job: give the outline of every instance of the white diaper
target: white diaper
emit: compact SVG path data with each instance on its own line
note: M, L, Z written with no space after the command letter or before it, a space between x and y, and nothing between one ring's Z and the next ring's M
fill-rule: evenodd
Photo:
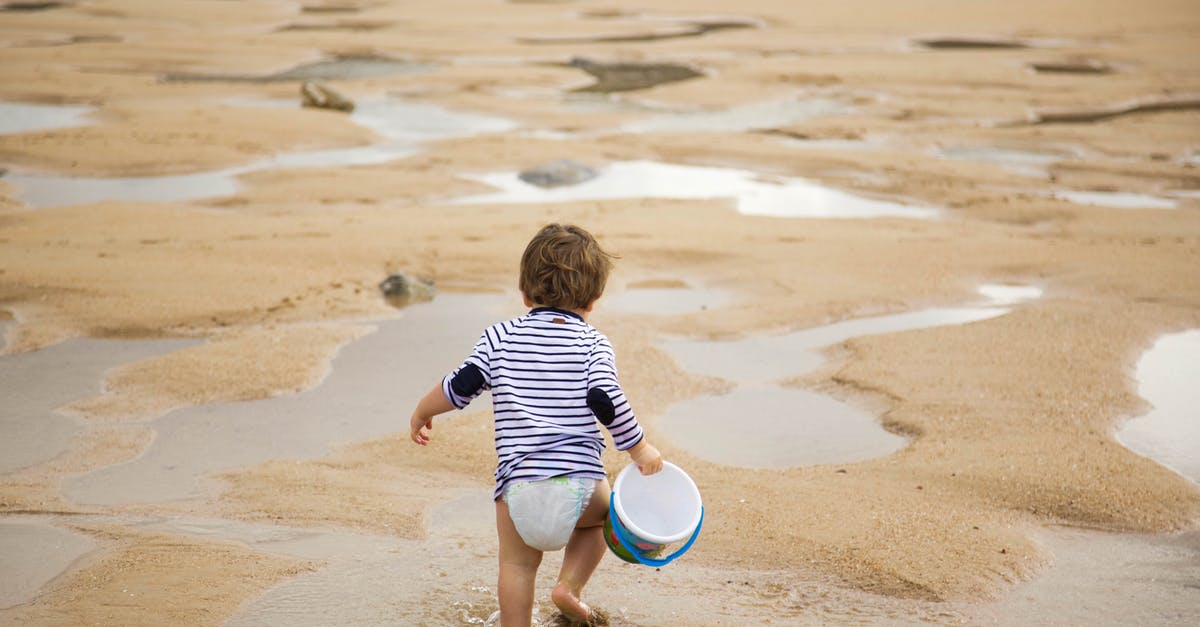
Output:
M575 477L558 477L532 482L516 482L506 487L503 494L511 518L519 534L528 546L543 551L557 551L565 546L592 494L596 483L595 479Z

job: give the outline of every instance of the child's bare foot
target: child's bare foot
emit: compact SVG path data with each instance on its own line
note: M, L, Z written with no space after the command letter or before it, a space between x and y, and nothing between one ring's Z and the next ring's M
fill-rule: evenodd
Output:
M565 624L573 626L581 625L589 627L605 625L609 625L607 613L600 610L593 610L574 595L567 584L563 582L558 584L551 593L552 600L561 613Z
M581 622L586 621L590 614L590 608L576 597L566 582L559 582L553 590L551 596L553 602L566 618L574 622Z

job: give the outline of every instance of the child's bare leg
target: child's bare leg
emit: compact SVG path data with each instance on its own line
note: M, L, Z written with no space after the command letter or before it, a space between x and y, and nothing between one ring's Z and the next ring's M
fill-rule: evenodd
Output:
M537 571L542 559L542 552L528 546L520 536L512 521L506 504L503 499L497 499L496 504L496 520L499 542L499 561L498 594L500 610L500 621L502 626L518 625L527 626L531 624L536 576Z
M603 524L608 512L610 489L607 479L598 482L591 499L581 516L566 546L562 565L556 586L552 593L552 600L558 609L568 618L574 621L584 621L589 618L590 608L580 600L582 591L604 555L606 546L603 536Z

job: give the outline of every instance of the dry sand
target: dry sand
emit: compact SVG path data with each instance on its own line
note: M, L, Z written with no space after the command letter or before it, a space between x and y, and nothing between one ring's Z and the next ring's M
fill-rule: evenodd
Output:
M143 528L144 516L186 516L391 537L395 601L373 619L448 624L489 615L494 554L486 501L460 514L481 519L448 533L430 522L455 494L486 494L493 463L486 406L440 422L432 448L411 447L403 434L341 445L319 459L277 459L218 472L200 498L122 506L80 506L61 494L63 480L131 459L152 444L157 417L175 408L277 396L317 385L341 345L374 341L363 327L407 320L384 302L375 285L396 270L435 279L442 292L508 293L495 318L514 312L516 259L530 234L550 220L580 222L621 257L610 292L631 286L698 284L733 295L722 307L666 317L599 307L592 321L615 341L625 387L653 439L702 486L707 514L704 537L686 558L657 574L605 561L592 588L618 621L635 624L954 622L1108 622L1141 617L1138 599L1090 614L1055 612L1053 593L1026 614L995 602L1045 578L1059 547L1085 554L1102 541L1039 542L1050 524L1129 534L1194 530L1200 513L1198 485L1117 444L1112 429L1147 408L1130 376L1138 356L1162 333L1200 327L1200 110L1139 112L1086 123L1032 124L1031 111L1054 108L1097 109L1140 99L1200 95L1200 11L1187 0L988 2L941 1L804 3L776 0L677 3L655 0L592 2L239 2L115 0L77 3L42 11L0 11L0 100L95 107L82 126L0 135L0 160L11 174L101 177L176 175L247 166L277 153L367 145L380 140L339 112L242 106L247 101L298 97L298 82L163 81L164 75L266 75L331 56L377 54L412 61L425 71L330 82L360 102L389 98L512 119L514 130L423 143L418 153L373 165L249 171L233 194L182 202L102 202L43 208L24 207L13 182L0 180L0 305L9 354L35 351L74 338L197 337L205 344L116 369L66 408L82 425L68 452L0 478L0 508L11 518L56 526L89 536L102 547L44 586L35 600L0 612L0 622L160 624L284 621L270 612L271 585L300 585L341 562L252 542ZM998 319L845 341L819 373L794 383L871 407L888 430L911 437L911 445L887 457L851 464L767 471L717 466L673 445L655 423L671 403L723 388L723 382L687 374L654 344L666 335L727 338L808 327L840 319L968 302L981 282L1037 285L1045 295ZM738 214L727 200L618 199L520 205L452 205L453 197L489 191L464 175L522 169L564 157L595 165L640 159L752 170L764 177L802 177L855 192L942 209L938 220L763 218ZM621 133L622 125L656 116L821 98L845 104L829 114L744 130ZM606 61L683 63L703 71L704 77L590 100L564 94L592 80L566 63L575 55ZM982 147L1062 153L1043 173L939 156L938 151ZM1176 199L1174 209L1126 209L1078 204L1051 195L1062 190L1136 193ZM1145 603L1178 603L1162 622L1196 622L1198 573L1183 569L1177 591ZM758 27L625 42L714 15L755 19ZM1011 47L924 49L916 38L948 35L1002 39ZM1103 74L1034 72L1029 64L1093 59L1115 69ZM474 327L451 330L463 339L413 385L425 389L474 341ZM806 147L804 140L865 140L870 146ZM1169 554L1195 559L1194 531ZM730 429L752 428L751 417L730 416ZM1158 571L1152 566L1135 571L1141 586ZM615 472L624 461L611 451L605 462Z

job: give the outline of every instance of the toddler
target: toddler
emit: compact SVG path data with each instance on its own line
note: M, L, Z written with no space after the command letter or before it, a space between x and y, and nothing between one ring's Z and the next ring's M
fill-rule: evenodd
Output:
M585 229L571 225L551 224L542 228L527 245L521 260L519 286L529 313L485 329L470 356L420 400L411 417L411 439L420 446L430 443L433 416L464 407L484 390L491 390L498 462L494 495L499 549L498 591L501 626L531 624L536 573L544 552L565 548L561 570L550 598L567 619L577 622L593 619L591 609L580 600L582 590L606 551L602 528L609 510L610 488L600 458L606 444L596 421L608 430L617 449L627 451L644 475L660 471L663 461L659 451L648 443L618 383L614 352L608 339L585 321L607 282L613 259Z

